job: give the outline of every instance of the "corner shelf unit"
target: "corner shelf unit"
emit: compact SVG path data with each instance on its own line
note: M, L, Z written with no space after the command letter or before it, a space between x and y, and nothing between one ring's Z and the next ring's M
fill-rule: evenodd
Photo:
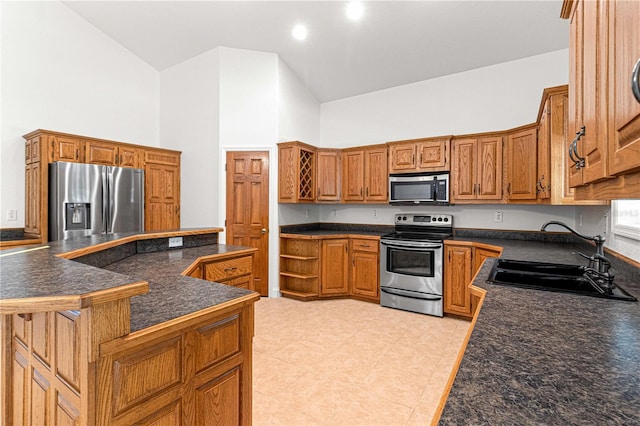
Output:
M281 236L280 245L280 291L283 296L301 300L309 300L317 298L319 294L319 241L303 237L289 236Z

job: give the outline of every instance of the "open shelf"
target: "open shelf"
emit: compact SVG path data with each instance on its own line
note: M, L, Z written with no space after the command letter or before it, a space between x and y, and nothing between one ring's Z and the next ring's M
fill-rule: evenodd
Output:
M280 290L280 291L283 297L287 297L303 301L308 300L316 299L318 297L317 293L310 293L291 290L283 289Z
M308 261L313 260L317 260L318 258L319 257L309 256L302 256L285 254L281 254L280 257L283 258L299 260Z
M302 274L301 273L289 272L283 271L285 272L280 272L280 275L289 277L301 279L305 280L318 278L318 275Z

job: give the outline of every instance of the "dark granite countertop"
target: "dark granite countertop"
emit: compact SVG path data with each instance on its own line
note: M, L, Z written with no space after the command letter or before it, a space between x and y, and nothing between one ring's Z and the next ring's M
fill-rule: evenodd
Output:
M191 240L185 239L185 248L136 254L136 243L127 243L112 249L119 253L109 255L109 250L73 260L62 259L56 255L136 235L130 234L92 236L80 239L51 242L26 250L20 248L3 250L0 259L0 298L4 300L33 299L31 298L79 295L115 288L142 281L149 282L149 293L131 298L131 331L135 331L250 294L251 291L183 276L180 274L199 257L238 251L241 247L217 244L217 234L213 244L206 244L206 235L193 235ZM147 239L142 250L148 250L166 243L167 238ZM190 241L205 245L189 247Z
M488 291L439 422L444 425L512 424L517 425L556 425L613 424L640 425L640 302L630 302L496 285L485 282L495 261L489 258L479 272L473 284ZM571 253L578 251L590 254L594 253L594 247L580 243L560 243L460 237L464 241L475 241L504 247L503 258L557 263L584 264L584 260ZM616 276L615 282L640 299L640 270L610 257Z

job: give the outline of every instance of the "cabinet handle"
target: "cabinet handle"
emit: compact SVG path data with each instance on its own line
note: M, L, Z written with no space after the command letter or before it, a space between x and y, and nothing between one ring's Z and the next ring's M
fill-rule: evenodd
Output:
M224 270L225 272L229 272L237 270L237 267L228 267L230 268L225 268Z
M576 171L585 166L585 162L584 158L580 157L577 151L577 144L581 137L585 135L585 126L582 126L580 131L576 132L576 136L572 142L569 147L569 155L574 164Z
M123 162L123 157L124 156L120 155L119 162L120 166Z
M632 79L631 83L632 89L633 94L636 100L640 103L640 58L635 65L633 70L632 73Z
M419 164L421 165L423 162L423 154L422 152L420 153Z
M75 159L78 160L79 158L79 151L80 150L76 149L75 154Z
M481 191L481 185L479 182L477 185L477 195L480 195Z
M508 183L507 188L507 193L510 197L511 193L511 183Z
M369 189L367 186L366 191L366 195L368 198L369 194Z
M360 196L362 196L362 186L360 189Z
M318 187L317 191L317 195L320 196L321 194L320 187Z

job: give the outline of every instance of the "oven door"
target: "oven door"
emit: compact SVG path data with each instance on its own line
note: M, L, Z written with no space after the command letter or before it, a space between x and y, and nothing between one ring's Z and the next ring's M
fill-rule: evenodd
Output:
M443 243L437 242L388 240L382 239L380 256L380 286L384 287L413 292L442 296Z

